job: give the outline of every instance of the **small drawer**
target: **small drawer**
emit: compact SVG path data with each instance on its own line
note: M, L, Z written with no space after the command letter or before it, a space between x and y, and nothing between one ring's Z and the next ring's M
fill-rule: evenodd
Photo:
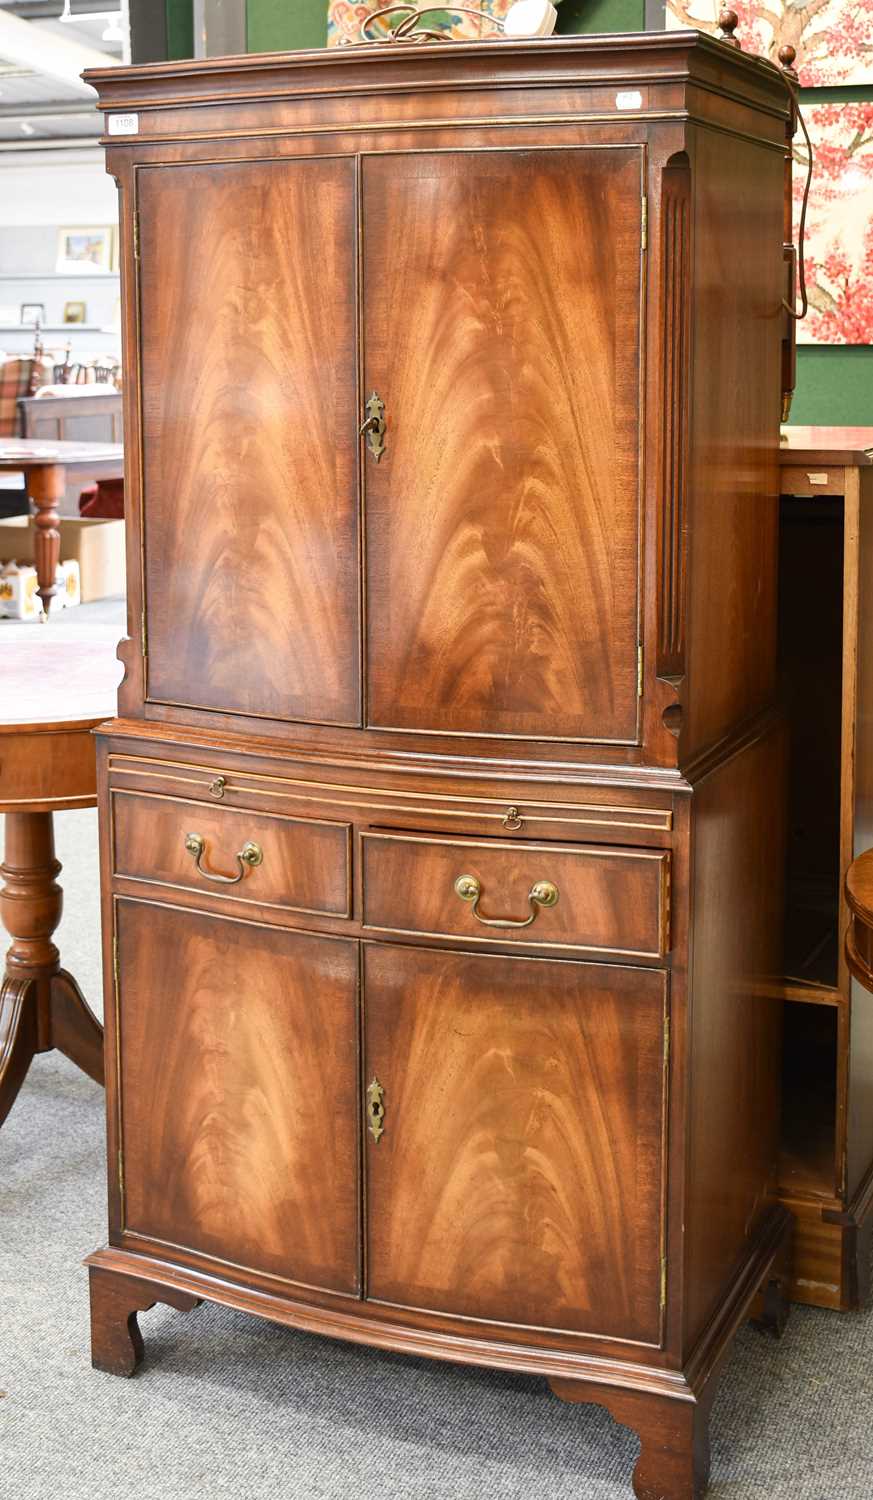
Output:
M663 958L669 946L669 852L663 851L482 841L361 833L364 925L368 929L458 939L479 943L519 943L528 946L610 953L641 958Z
M351 828L349 824L244 811L145 793L115 790L111 792L113 873L119 878L201 892L206 895L294 912L347 917L351 916L350 857Z
M781 470L781 479L780 488L783 495L801 498L828 497L844 495L845 489L845 470L841 467L817 467L783 466Z

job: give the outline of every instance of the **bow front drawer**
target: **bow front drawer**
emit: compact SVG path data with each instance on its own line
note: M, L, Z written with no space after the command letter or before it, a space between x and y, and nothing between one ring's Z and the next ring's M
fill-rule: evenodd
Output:
M344 823L250 812L156 795L115 790L111 793L113 874L118 878L188 890L287 911L350 917L350 826Z
M528 946L614 953L641 958L663 958L669 947L669 852L559 845L402 837L390 834L362 833L363 925L368 929L505 944L514 941Z

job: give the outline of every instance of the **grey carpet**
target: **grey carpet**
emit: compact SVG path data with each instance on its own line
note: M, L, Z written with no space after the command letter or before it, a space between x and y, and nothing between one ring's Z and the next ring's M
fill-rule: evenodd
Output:
M565 1408L536 1380L427 1363L303 1335L207 1305L186 1316L160 1307L142 1317L148 1361L133 1382L95 1373L89 1367L86 1278L79 1262L103 1237L102 1091L54 1055L39 1059L0 1136L0 1492L1 1500L107 1500L121 1492L146 1500L226 1497L230 1500L271 1500L274 1495L324 1500L632 1500L629 1482L637 1441L597 1407ZM734 1349L713 1414L713 1500L870 1500L873 1490L873 1313L843 1316L796 1307L781 1345L745 1329ZM98 999L96 814L72 813L57 818L58 852L65 868L66 909L60 932L61 952L92 1002Z

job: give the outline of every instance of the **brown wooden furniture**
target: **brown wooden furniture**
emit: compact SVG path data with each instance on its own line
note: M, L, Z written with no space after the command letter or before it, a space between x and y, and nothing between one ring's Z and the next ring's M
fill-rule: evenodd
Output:
M868 850L855 860L850 868L846 881L846 897L850 915L850 924L846 941L846 954L850 971L866 990L873 991L873 850Z
M39 441L20 439L3 439L0 443L0 470L25 472L27 495L34 505L33 519L36 530L35 561L39 583L38 593L47 615L57 590L55 580L60 557L59 504L65 493L66 473L80 469L90 476L120 477L123 472L123 449L119 444Z
M0 991L0 1124L9 1112L35 1053L58 1048L96 1081L103 1083L103 1032L72 977L60 967L59 952L51 938L61 918L62 892L57 880L61 867L54 854L53 811L96 805L96 769L93 729L111 713L119 673L111 639L86 639L72 628L68 635L6 625L0 628L0 813L5 814L5 849L0 896L0 918L12 938Z
M793 1299L826 1307L856 1308L868 1292L870 1239L873 1232L873 1004L852 979L843 941L850 918L843 886L853 857L873 841L873 428L789 428L785 429L781 453L780 655L791 726L787 900L781 1197L796 1217Z
M100 391L95 394L84 394L95 387L71 386L70 389L83 394L46 395L19 400L21 435L29 441L44 440L121 443L123 438L122 400L120 391ZM123 517L123 483L119 467L118 475L109 479L97 474L90 475L85 471L75 471L68 479L61 513L72 515L81 513L94 514L98 485L103 490L108 486L115 502L112 514ZM105 503L97 508L104 515L109 507ZM82 505L90 502L92 508L85 512Z
M135 1313L159 1299L184 1308L205 1297L303 1328L410 1352L543 1374L563 1400L601 1402L643 1438L634 1484L640 1500L693 1500L706 1488L709 1409L721 1360L761 1284L778 1284L791 1216L774 1202L780 1032L783 729L774 709L786 90L778 69L693 32L251 56L90 74L106 110L136 115L137 136L107 136L109 169L121 183L131 638L118 720L100 739L108 1024L109 1246L91 1257L94 1365L130 1375L142 1353Z
M96 394L42 396L21 399L18 404L21 417L21 434L26 440L77 441L99 441L121 444L123 435L122 400L120 391L103 391Z

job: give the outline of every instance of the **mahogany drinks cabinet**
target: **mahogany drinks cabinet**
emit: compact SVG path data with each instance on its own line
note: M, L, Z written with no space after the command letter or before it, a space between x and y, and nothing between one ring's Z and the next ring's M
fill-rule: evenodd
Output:
M777 67L690 32L357 48L93 72L121 201L130 620L118 717L99 737L107 1011L110 1244L90 1258L95 1366L129 1375L143 1352L135 1315L158 1300L186 1310L203 1297L295 1326L389 1349L543 1375L563 1400L601 1403L642 1438L633 1484L639 1500L694 1500L707 1487L709 1410L724 1353L762 1286L774 1313L791 1215L776 1202L784 734L775 704L778 460L783 290L783 178L789 98Z

